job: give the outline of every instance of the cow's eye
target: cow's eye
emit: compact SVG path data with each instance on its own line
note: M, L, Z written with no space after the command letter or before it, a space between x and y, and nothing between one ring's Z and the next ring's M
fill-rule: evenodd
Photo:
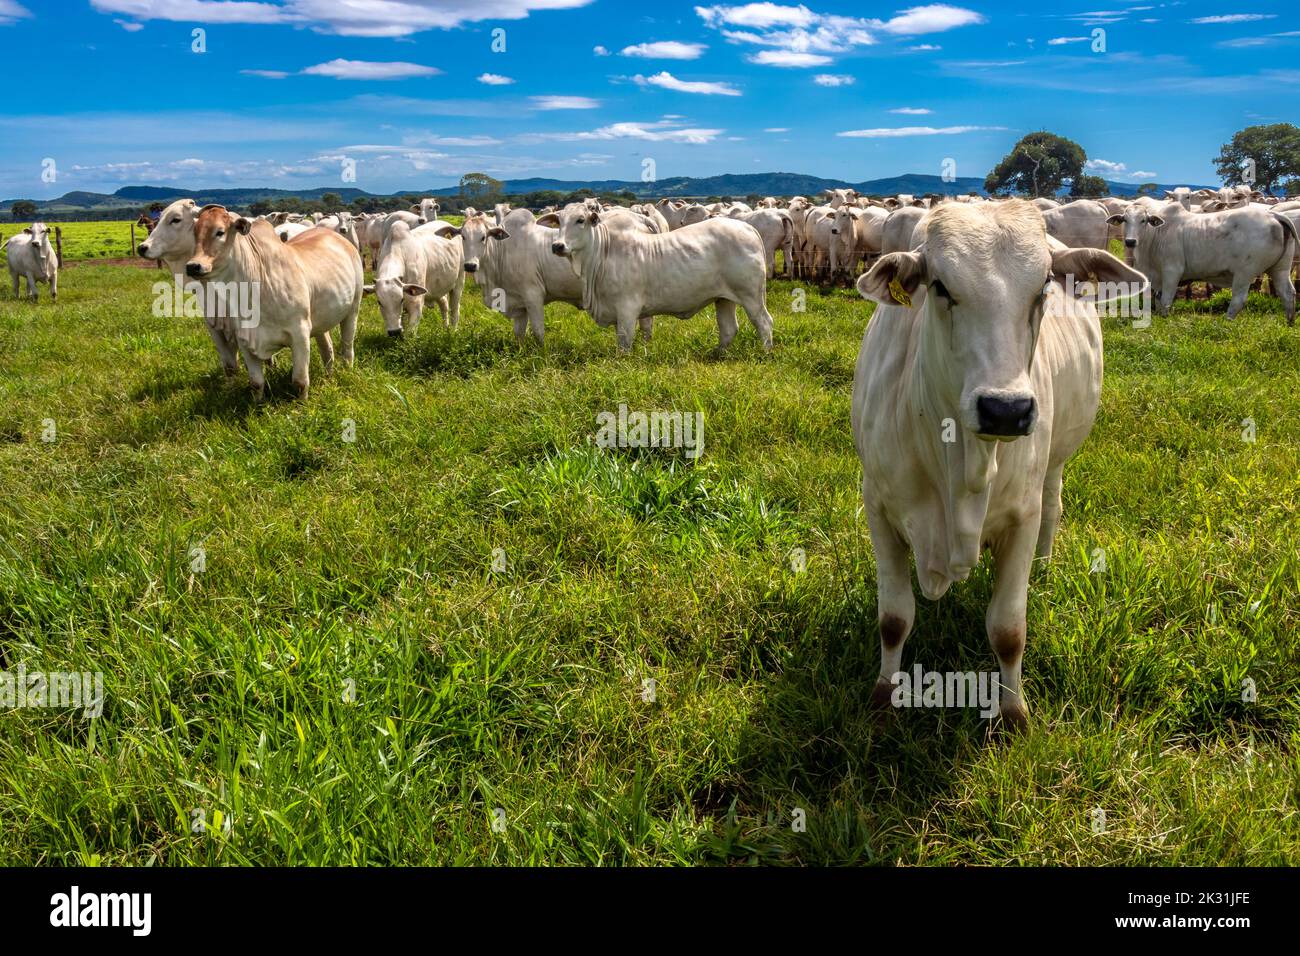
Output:
M576 221L578 225L582 225L585 224L585 218L578 218Z
M957 304L947 289L941 281L937 279L932 284L932 288L935 294L942 297L947 300L951 307Z
M173 218L171 221L172 224L178 224L182 221L180 216Z
M217 238L224 237L225 233L224 229L218 229L215 234Z

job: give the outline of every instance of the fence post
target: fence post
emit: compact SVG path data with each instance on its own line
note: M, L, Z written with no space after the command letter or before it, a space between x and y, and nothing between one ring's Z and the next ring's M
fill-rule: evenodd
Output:
M135 225L133 222L130 226L130 248L131 256L134 257L137 255L137 250L135 236Z
M64 266L63 263L63 257L61 243L61 227L56 225L55 233L56 237L56 254L58 269L62 270Z

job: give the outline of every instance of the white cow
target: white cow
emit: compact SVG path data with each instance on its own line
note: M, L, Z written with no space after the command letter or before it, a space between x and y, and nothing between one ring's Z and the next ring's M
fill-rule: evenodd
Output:
M880 303L865 332L856 366L851 415L855 443L862 465L865 512L876 561L881 667L872 702L888 706L915 611L908 556L914 554L918 585L926 598L936 601L978 564L985 546L993 552L996 577L986 617L987 636L1000 666L999 710L1008 725L1023 726L1029 717L1021 689L1028 581L1034 556L1049 558L1060 517L1063 466L1090 433L1103 383L1101 325L1091 301L1066 297L1063 276L1088 276L1141 293L1141 276L1102 250L1069 249L1047 236L1041 215L1030 203L1015 200L1003 203L941 205L930 215L924 244L914 251L886 254L856 285L863 296Z
M1106 206L1094 200L1081 199L1042 211L1048 234L1069 247L1107 249L1111 227L1107 220L1111 214Z
M785 276L790 274L794 249L794 226L789 212L768 207L762 207L747 213L735 211L728 217L750 224L759 233L764 246L766 265L766 275L769 280L775 276L775 254L777 249L783 250L783 268Z
M754 227L723 216L663 235L650 235L630 229L615 229L605 223L605 214L588 209L570 207L558 215L543 216L542 223L554 218L561 232L551 251L567 259L582 283L583 307L600 326L615 326L620 352L630 351L638 324L647 340L652 333L654 316L665 314L689 319L711 303L715 304L720 350L725 350L737 332L736 306L743 306L765 349L772 348L772 320L765 303L765 269L763 243Z
M159 216L158 224L148 238L137 246L137 253L146 260L159 261L178 280L185 282L187 264L195 252L195 224L200 210L193 198L184 198L169 204ZM228 321L229 315L205 315L205 324L227 379L236 374L239 367L239 351L234 325ZM303 231L314 227L309 224L296 223L274 228L278 231L290 227ZM201 309L206 304L202 295L197 298Z
M420 218L422 224L427 224L439 220L440 206L436 199L431 197L421 198L418 204L411 207L410 211L415 214Z
M57 303L58 271L57 256L49 237L49 228L43 223L37 222L8 240L6 244L7 261L12 280L14 298L19 298L20 279L25 279L28 294L34 303L38 299L37 283L46 283L50 286L51 300Z
M1122 215L1112 216L1110 222L1123 224L1125 245L1134 252L1134 265L1149 278L1159 313L1166 315L1182 282L1200 280L1233 288L1226 318L1233 319L1244 306L1249 289L1256 276L1267 274L1283 303L1288 325L1295 324L1295 292L1289 272L1297 247L1297 228L1286 216L1265 208L1249 206L1217 212L1199 213L1186 211L1177 201L1160 205L1135 201Z
M315 337L326 371L332 366L334 350L329 331L340 327L340 353L345 364L351 365L358 316L363 293L363 267L357 249L334 231L315 229L282 243L269 223L236 216L223 207L209 205L200 210L195 222L195 253L186 266L186 275L209 282L235 283L241 290L249 290L255 308L252 316L241 316L237 337L255 397L261 399L265 386L263 363L286 346L292 351L292 377L301 399L309 393L310 341Z
M567 262L554 255L550 249L558 237L557 229L540 226L528 209L520 209L512 212L499 227L483 213L467 215L461 227L441 226L438 233L447 237L459 236L463 246L464 270L474 276L486 306L511 317L516 342L522 345L530 328L539 345L544 343L545 304L559 300L579 307L582 301L582 285Z
M881 249L884 254L909 250L913 248L917 229L928 214L928 210L914 206L904 206L894 209L883 223Z
M427 297L431 296L438 303L445 327L457 328L465 276L462 241L442 233L450 224L436 220L412 230L403 222L395 223L390 229L381 251L373 286L365 286L365 292L376 295L388 335L395 337L408 330L413 334L417 331Z
M276 233L282 241L286 242L290 239L305 232L318 227L309 223L293 222L287 222L281 225L273 227Z
M635 204L630 207L631 211L646 217L655 223L657 233L666 233L672 230L668 221L659 208L652 204L645 204Z

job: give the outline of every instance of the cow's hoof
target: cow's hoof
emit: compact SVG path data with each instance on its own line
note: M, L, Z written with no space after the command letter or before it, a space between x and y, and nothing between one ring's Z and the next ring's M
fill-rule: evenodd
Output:
M1007 705L1000 710L1000 721L999 728L1003 733L1016 735L1027 732L1030 726L1028 711L1023 702L1018 702L1012 705Z
M892 713L894 709L893 695L896 688L894 683L882 677L877 680L870 697L871 708L884 714Z
M400 338L404 335L401 329L396 329L394 330L388 330L387 334L391 338Z

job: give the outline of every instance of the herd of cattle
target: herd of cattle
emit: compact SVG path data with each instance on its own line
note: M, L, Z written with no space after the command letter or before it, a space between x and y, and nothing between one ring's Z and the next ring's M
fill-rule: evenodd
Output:
M1237 315L1255 278L1267 274L1291 325L1296 307L1291 269L1299 247L1300 202L1276 203L1240 187L1213 192L1180 190L1161 200L990 200L975 196L873 199L834 189L817 205L803 197L703 206L673 199L625 208L589 200L540 214L499 204L492 212L468 210L461 227L440 220L435 199L389 215L354 217L344 212L309 223L279 213L253 219L189 199L172 202L139 252L200 290L225 290L203 298L206 324L227 375L236 374L241 354L256 395L265 389L264 363L284 347L292 350L293 382L305 398L312 338L327 369L333 357L332 329L339 328L342 359L350 364L362 295L374 293L389 335L416 330L427 299L437 302L445 324L456 327L466 273L473 276L488 307L511 317L517 339L544 338L544 305L557 300L581 307L601 326L614 326L620 351L629 351L638 327L649 340L655 315L691 316L714 304L722 349L737 333L736 306L743 307L764 348L772 348L772 323L764 298L779 248L788 276L822 283L846 278L878 306L858 352L851 410L854 440L863 468L863 499L877 566L881 668L873 699L887 707L915 612L908 557L914 556L918 586L932 601L966 578L989 548L997 570L985 627L1001 673L999 713L1013 727L1028 721L1021 685L1029 574L1034 559L1049 557L1060 518L1063 467L1089 434L1098 408L1102 378L1102 305L1154 293L1163 314L1180 285L1192 279L1232 287L1228 317ZM16 296L19 278L57 282L47 232L39 222L7 244ZM250 284L258 289L256 322L231 305ZM1126 262L1106 251L1112 238L1123 239ZM372 286L363 284L367 253L375 276Z

